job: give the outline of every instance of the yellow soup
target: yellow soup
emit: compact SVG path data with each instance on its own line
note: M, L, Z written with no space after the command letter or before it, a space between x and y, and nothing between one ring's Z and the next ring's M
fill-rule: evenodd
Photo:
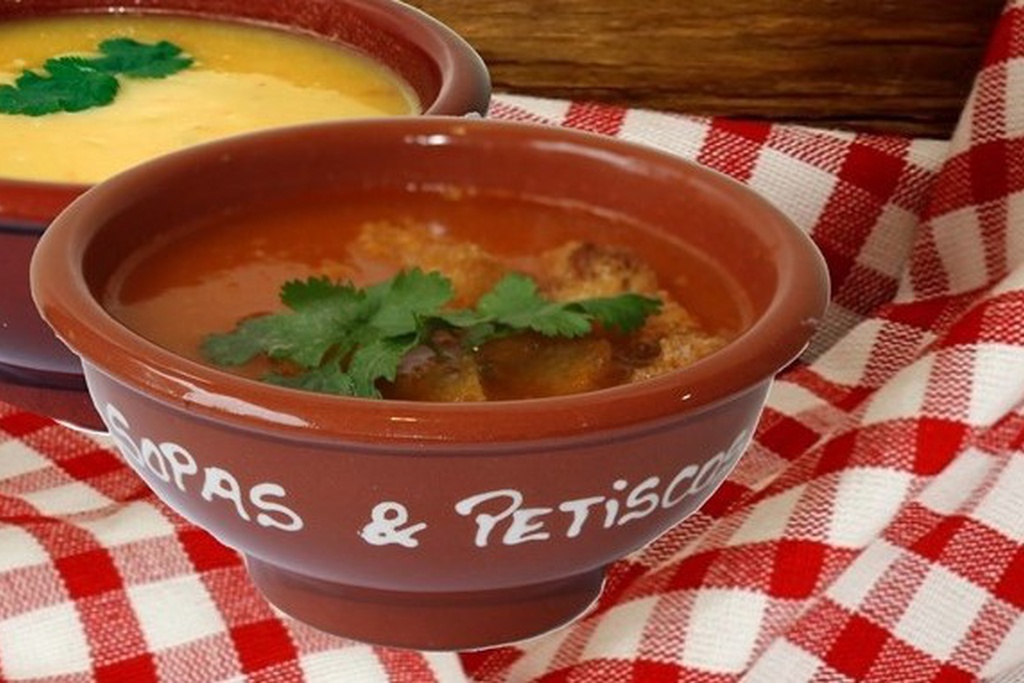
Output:
M38 69L48 58L68 54L94 54L102 40L125 36L147 44L170 40L195 61L191 67L162 79L120 78L120 89L112 104L79 112L31 116L0 113L0 176L19 179L82 183L94 183L139 162L182 147L251 130L330 119L356 117L410 115L420 111L416 96L404 82L368 57L321 40L260 26L171 16L97 15L56 17L0 23L0 84L12 84L25 69Z

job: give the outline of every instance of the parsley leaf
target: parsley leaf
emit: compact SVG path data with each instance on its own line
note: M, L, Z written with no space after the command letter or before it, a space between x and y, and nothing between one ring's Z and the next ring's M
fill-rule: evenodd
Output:
M656 299L632 293L627 293L618 296L595 298L574 302L571 306L578 307L586 314L593 317L606 328L616 329L624 333L629 333L637 330L643 326L648 316L658 313L661 307L661 302Z
M439 273L412 269L365 288L321 278L291 281L282 286L279 297L288 310L244 319L229 333L207 335L202 344L203 355L216 365L237 367L261 355L278 363L277 370L264 377L265 381L295 388L344 395L379 398L378 381L393 381L405 356L418 347L430 346L440 329L456 334L466 347L475 348L491 339L531 330L546 336L578 337L591 333L595 324L628 332L640 328L647 317L660 311L661 300L636 294L562 302L544 299L532 278L514 272L506 276L480 298L475 309L445 309L455 294L451 281Z
M154 44L145 44L130 38L114 38L100 42L99 49L103 56L89 61L91 65L98 70L113 74L119 74L134 78L163 78L185 69L192 65L193 59L183 55L180 47L164 39Z
M27 70L18 77L13 85L0 85L0 112L36 116L62 111L73 112L108 104L113 101L119 88L118 80L109 74L93 70L76 59L51 59L46 62L43 74Z
M530 329L546 336L579 337L591 333L592 321L587 314L564 303L549 301L540 296L535 282L527 276L512 272L498 282L492 290L479 299L477 310L499 329L514 331Z
M51 58L45 61L40 71L25 69L12 84L0 85L0 113L33 116L39 116L60 112L75 112L108 105L114 100L120 88L119 75L137 78L161 78L186 68L192 64L192 58L183 55L180 48L166 41L150 45L127 38L104 40L100 45L101 57L66 56Z

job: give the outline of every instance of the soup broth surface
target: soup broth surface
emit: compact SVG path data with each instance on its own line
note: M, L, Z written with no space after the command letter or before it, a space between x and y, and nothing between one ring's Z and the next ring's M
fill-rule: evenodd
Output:
M323 276L364 286L385 280L403 268L416 267L442 272L456 283L456 307L469 305L501 275L513 270L533 276L542 287L557 280L548 270L572 262L558 256L566 245L595 244L614 251L625 245L657 273L658 288L689 310L679 309L696 336L708 337L707 352L718 347L742 325L743 312L737 306L729 284L715 265L683 246L619 217L581 206L462 190L432 191L382 190L351 195L304 196L221 213L178 228L125 259L106 283L102 298L105 308L124 325L181 356L204 363L201 344L207 334L229 332L244 318L285 309L278 299L281 285L289 280ZM557 364L578 363L574 373L587 375L591 349L584 347L547 350ZM511 368L523 367L516 354L538 357L538 348L505 344L491 350L488 362L499 366L507 357ZM253 378L265 372L268 367L258 363L226 370ZM607 372L607 382L622 383L624 368ZM519 388L510 393L499 387L494 393L501 398L520 398ZM572 393L559 384L550 393Z
M415 94L401 79L368 57L328 41L259 25L184 17L122 14L68 16L0 22L0 84L12 84L24 69L38 69L48 58L69 54L94 54L102 40L124 36L146 43L170 40L195 60L191 67L162 79L119 78L121 88L112 104L82 111L33 116L0 114L0 178L92 184L142 161L182 147L253 130L330 119L417 114L420 108Z

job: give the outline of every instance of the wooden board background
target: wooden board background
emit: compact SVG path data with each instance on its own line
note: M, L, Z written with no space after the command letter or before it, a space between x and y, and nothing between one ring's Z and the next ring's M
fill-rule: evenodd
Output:
M861 130L947 137L955 124L993 27L1004 4L1003 0L410 0L415 5L452 27L473 44L490 67L495 91L602 102L669 111L768 119Z

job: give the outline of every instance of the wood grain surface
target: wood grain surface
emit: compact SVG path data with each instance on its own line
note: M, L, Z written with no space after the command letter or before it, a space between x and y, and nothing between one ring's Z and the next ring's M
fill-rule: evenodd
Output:
M947 137L956 123L993 27L1004 4L1003 0L410 0L413 4L452 27L474 45L490 68L495 91L607 103L669 111L766 119L861 130Z

